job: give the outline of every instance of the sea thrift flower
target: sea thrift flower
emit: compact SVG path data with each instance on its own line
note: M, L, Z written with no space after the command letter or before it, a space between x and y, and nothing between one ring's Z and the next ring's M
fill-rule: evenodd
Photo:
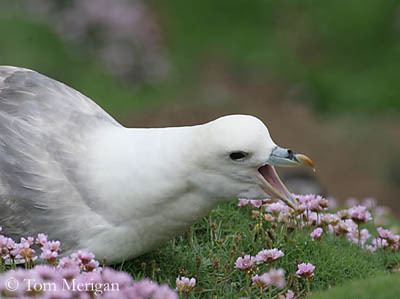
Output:
M270 282L269 277L264 275L260 276L258 275L256 275L252 277L252 284L258 287L259 288L263 289L269 286L270 284Z
M240 257L236 260L235 265L236 268L240 270L250 270L254 266L256 261L254 256L246 255L244 257Z
M309 194L305 195L294 195L299 201L300 205L306 210L317 212L321 211L327 208L329 203L326 199L321 196L312 194Z
M281 202L275 202L277 203L272 203L267 205L266 207L266 211L272 214L277 216L278 215L281 213L288 213L289 211L289 207L285 204Z
M314 275L315 266L313 264L309 263L302 263L297 265L297 269L296 274L299 278L300 277L308 279L312 278Z
M349 213L347 209L343 210L341 210L337 211L336 215L341 219L344 220L349 218Z
M58 241L47 241L41 248L42 252L40 256L40 258L46 261L51 264L55 263L60 251L60 242Z
M294 299L295 295L295 293L291 290L289 290L285 293L287 294L281 295L280 294L279 299Z
M263 263L269 263L275 261L285 255L284 254L281 250L280 250L275 248L273 249L265 249L257 253L257 254L255 257L255 259L258 264Z
M377 230L380 238L385 239L388 243L390 245L395 245L395 249L397 248L400 242L400 236L395 234L390 230L382 228L383 227L378 227Z
M386 239L378 238L376 238L372 240L372 247L373 245L376 249L385 248L389 247L389 244Z
M270 271L265 273L260 276L256 275L252 277L252 283L258 287L263 289L269 286L274 286L278 288L284 288L284 287L286 283L284 275L284 270L282 269L271 269Z
M2 244L1 245L0 251L2 256L4 260L10 259L14 259L18 254L18 250L17 245L13 239L6 237L4 237L1 241Z
M262 275L268 275L270 284L276 287L281 289L285 287L286 283L283 269L271 269L270 271Z
M48 241L48 236L46 234L40 233L39 233L36 239L36 244L40 244L38 245L41 246L41 247L45 245Z
M321 216L321 223L327 225L337 225L339 223L340 219L340 217L335 214L325 214Z
M60 270L48 265L40 265L28 270L20 269L8 271L0 274L0 290L1 298L86 298L94 298L98 296L99 298L140 299L160 298L165 299L178 299L176 292L170 288L164 285L161 286L146 279L135 283L128 273L117 271L111 268L106 268L99 272L75 272L74 276L69 279L74 280L79 288L66 288ZM51 283L52 287L44 290L38 291L41 293L28 293L28 280L33 281L37 284ZM12 278L15 282L16 289L6 288L8 282Z
M383 227L378 227L377 230L378 233L380 238L385 239L390 239L394 238L394 235L390 230L382 228Z
M310 235L312 239L312 240L316 240L320 239L323 233L323 229L319 227L315 229L311 232L311 234Z
M359 245L363 246L365 243L370 237L371 236L368 230L366 229L361 229L360 231L357 229L351 229L347 234L347 239L352 242Z
M35 240L31 237L26 238L28 239L22 238L19 244L17 245L18 247L18 252L19 250L17 257L20 257L28 261L33 260L31 259L35 258L35 250L34 250L30 247L33 245L34 241Z
M347 219L345 220L341 220L337 225L333 226L335 234L338 235L343 235L348 233L354 230L357 230L357 226L351 219Z
M95 255L91 252L84 250L80 250L70 256L72 257L70 258L77 260L79 265L81 269L85 271L90 272L98 268L99 268L99 262L94 259Z
M363 223L367 222L372 219L370 212L369 212L365 206L358 205L349 209L348 210L349 217L355 222L358 223Z
M320 220L318 214L315 212L311 212L311 211L307 213L306 212L304 216L306 216L308 224L311 225L320 225Z
M250 201L249 199L239 199L238 206L240 207L244 207L248 205L249 205Z
M190 279L186 277L178 277L176 280L176 287L179 292L188 293L190 293L196 285L196 279L194 278L190 278Z
M250 200L250 205L256 208L260 208L263 204L263 200Z

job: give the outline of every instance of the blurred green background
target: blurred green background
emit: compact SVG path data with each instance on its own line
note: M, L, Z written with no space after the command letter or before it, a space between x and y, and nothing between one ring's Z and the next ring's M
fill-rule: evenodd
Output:
M14 1L0 0L0 64L21 66L33 69L66 83L90 97L125 125L150 127L194 124L204 122L225 114L244 113L258 116L267 124L276 142L309 154L316 160L318 170L315 178L324 192L344 200L348 197L375 197L399 211L400 183L400 88L400 1L390 0L311 1L223 0L186 1L180 0L52 1L48 0ZM283 176L313 177L308 171L283 171Z

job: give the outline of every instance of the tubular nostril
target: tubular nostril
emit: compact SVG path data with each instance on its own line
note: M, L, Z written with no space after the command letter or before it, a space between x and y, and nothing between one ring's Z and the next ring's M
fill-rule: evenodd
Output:
M294 157L294 152L290 149L288 149L288 157L289 159L293 159Z

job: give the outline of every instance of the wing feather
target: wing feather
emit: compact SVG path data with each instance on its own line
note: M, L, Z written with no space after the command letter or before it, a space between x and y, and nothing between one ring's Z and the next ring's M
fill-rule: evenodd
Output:
M0 66L0 226L3 226L5 231L14 236L19 236L44 232L64 237L64 243L71 247L74 241L70 231L66 229L74 221L73 217L78 213L96 214L89 203L95 192L85 188L85 172L83 160L86 153L89 137L98 128L121 125L90 99L66 85L31 70L13 67Z

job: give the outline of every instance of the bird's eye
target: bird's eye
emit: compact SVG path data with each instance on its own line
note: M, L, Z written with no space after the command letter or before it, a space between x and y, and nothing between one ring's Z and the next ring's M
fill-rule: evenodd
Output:
M240 151L236 151L238 152L234 152L230 153L229 157L233 160L241 160L248 156L248 153Z

